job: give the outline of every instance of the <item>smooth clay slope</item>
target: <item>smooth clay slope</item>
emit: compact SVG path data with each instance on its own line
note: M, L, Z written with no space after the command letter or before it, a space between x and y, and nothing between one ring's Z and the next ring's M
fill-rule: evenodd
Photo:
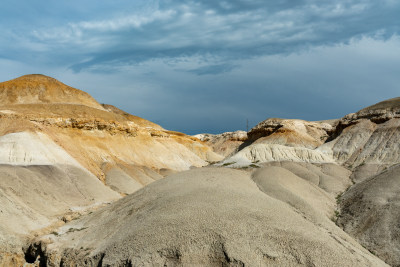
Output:
M83 217L57 229L57 234L45 235L28 249L32 262L40 255L39 262L54 266L188 266L192 265L207 266L386 266L383 262L371 254L336 226L328 217L335 205L334 198L318 187L280 167L266 167L251 175L247 172L220 168L205 168L183 172L155 182L115 203L106 208Z
M400 229L399 225L400 217L400 166L395 166L388 169L379 174L357 184L353 187L341 197L341 214L338 221L345 231L349 233L368 249L378 255L389 264L393 266L400 266Z

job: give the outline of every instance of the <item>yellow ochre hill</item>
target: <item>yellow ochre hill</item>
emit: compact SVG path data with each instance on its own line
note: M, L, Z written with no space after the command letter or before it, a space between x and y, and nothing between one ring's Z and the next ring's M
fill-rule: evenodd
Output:
M78 104L100 109L103 109L101 105L92 97L87 93L64 84L56 79L40 74L33 74L29 75L25 75L12 80L0 83L0 100L2 105L13 104L28 104L51 103Z

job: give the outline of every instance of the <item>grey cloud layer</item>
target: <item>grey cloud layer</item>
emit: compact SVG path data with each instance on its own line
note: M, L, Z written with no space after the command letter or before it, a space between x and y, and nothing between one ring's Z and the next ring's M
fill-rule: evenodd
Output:
M101 102L113 104L129 112L154 121L167 128L189 133L230 131L245 128L247 118L254 124L268 117L282 117L315 120L339 117L370 104L398 95L400 60L400 19L400 2L396 0L335 0L279 0L275 1L255 0L205 1L152 0L56 1L4 0L0 9L0 77L5 80L29 73L43 73L88 92Z
M376 1L370 0L348 1L261 1L257 0L211 1L170 1L152 2L143 13L134 9L103 19L96 16L83 20L82 19L52 28L47 28L31 31L32 42L44 43L49 50L65 49L64 52L71 55L70 65L73 70L79 71L107 64L132 64L149 60L162 58L167 60L181 57L204 56L211 60L210 65L228 64L226 61L257 56L291 53L317 45L329 45L342 42L347 42L352 38L359 38L366 35L378 38L387 38L399 32L400 22L397 18L400 13L400 3L392 0ZM69 48L65 48L66 43ZM203 73L200 69L199 74Z

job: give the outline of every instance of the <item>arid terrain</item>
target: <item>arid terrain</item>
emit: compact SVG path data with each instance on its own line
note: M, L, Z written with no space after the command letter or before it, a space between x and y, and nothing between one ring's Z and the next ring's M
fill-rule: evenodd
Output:
M400 266L400 108L400 98L390 99L335 120L309 121L294 119L266 118L248 132L238 131L214 135L204 133L192 136L166 129L142 118L127 113L113 106L99 103L88 94L44 75L27 75L0 84L0 266L352 266Z

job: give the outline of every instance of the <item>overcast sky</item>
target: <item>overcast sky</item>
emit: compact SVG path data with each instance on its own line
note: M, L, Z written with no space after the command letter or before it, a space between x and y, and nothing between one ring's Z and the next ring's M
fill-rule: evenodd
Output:
M0 81L9 80L25 74L39 73L51 76L69 85L88 92L100 102L110 104L157 123L168 129L193 134L205 132L214 133L244 129L248 118L250 127L269 117L294 118L313 120L338 118L385 99L400 96L400 0L274 0L232 0L228 1L206 0L189 1L167 0L162 1L140 0L70 0L66 1L24 0L2 0L0 8Z

